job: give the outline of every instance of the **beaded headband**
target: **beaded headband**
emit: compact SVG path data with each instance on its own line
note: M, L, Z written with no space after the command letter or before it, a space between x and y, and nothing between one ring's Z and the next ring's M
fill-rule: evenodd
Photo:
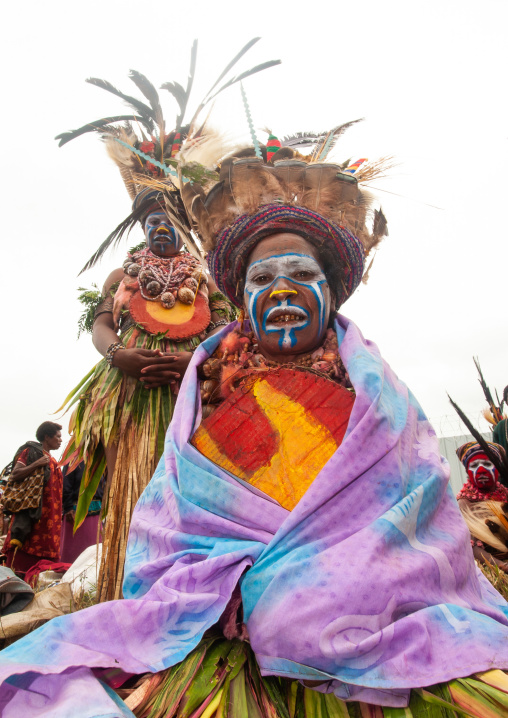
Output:
M485 454L485 451L478 442L469 442L457 448L456 454L459 459L466 468L472 457L477 454ZM490 442L486 442L487 445L492 452L498 457L502 463L506 457L506 452L502 446L498 444Z
M308 240L323 254L327 254L332 260L333 268L325 267L325 273L339 305L343 304L357 288L362 278L364 267L364 250L360 241L344 228L308 209L301 207L276 204L261 206L259 211L252 215L243 215L220 233L215 246L208 256L208 264L212 275L219 288L238 307L243 306L243 287L248 258L257 243L265 237L276 233L289 232L297 234Z

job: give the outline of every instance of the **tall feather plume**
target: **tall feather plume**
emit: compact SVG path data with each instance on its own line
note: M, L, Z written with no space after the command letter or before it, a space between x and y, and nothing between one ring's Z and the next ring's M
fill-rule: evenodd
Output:
M467 428L470 433L475 439L493 464L497 469L504 484L508 486L508 459L500 460L496 454L492 451L483 437L456 403L455 403L448 394L449 401Z
M503 417L499 407L495 403L493 399L492 394L484 378L479 361L478 357L472 357L479 376L479 382L482 388L483 393L494 419L497 423L503 419Z
M189 136L193 135L195 128L194 126L200 113L207 104L216 97L224 90L250 76L276 65L280 64L280 60L269 61L258 65L232 78L217 90L215 89L233 67L260 38L258 37L250 40L226 66L198 106L190 122Z
M324 161L331 150L334 146L338 138L348 129L353 125L363 121L364 117L359 119L345 123L334 128L328 132L325 136L315 147L311 155L310 162L320 162Z
M154 85L142 74L135 70L130 70L129 77L148 100L153 113L153 118L159 130L159 140L163 149L165 133L165 126L163 114L158 93Z
M193 84L195 75L197 55L198 41L194 40L191 52L191 59L187 87L185 90L178 82L167 82L162 84L160 89L165 89L171 93L179 106L179 114L177 117L175 131L180 133L184 120L185 114Z

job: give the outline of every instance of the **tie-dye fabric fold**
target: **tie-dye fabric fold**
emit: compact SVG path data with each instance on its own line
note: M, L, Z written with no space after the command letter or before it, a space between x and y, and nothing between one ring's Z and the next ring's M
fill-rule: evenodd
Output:
M365 340L352 322L341 316L337 323L340 351L357 395L344 441L291 513L267 496L213 464L188 443L200 419L199 383L195 369L215 348L228 327L198 348L182 385L165 445L165 454L132 517L123 601L110 602L53 621L0 653L0 679L12 677L0 690L0 706L8 718L12 713L7 697L21 680L26 694L32 680L40 697L46 674L61 674L61 681L73 682L68 667L120 667L128 672L158 671L183 659L219 618L239 580L250 640L262 673L325 682L322 688L339 696L393 706L405 705L411 687L426 686L496 667L508 669L508 605L475 568L468 533L448 484L448 464L439 455L437 438L414 398L381 358L376 346ZM76 688L84 697L87 684L97 702L102 690L105 714L112 710L112 699L97 683L90 670L80 670ZM66 714L59 708L58 675L47 677L53 717ZM76 716L94 716L76 695Z

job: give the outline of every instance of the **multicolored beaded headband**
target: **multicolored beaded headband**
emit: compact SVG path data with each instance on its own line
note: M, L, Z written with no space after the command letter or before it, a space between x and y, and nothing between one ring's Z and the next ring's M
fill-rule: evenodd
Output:
M484 448L477 442L469 442L457 448L456 454L459 459L466 468L472 457L477 454L485 454ZM487 445L492 452L499 458L500 462L504 461L506 457L506 453L503 446L490 442L486 442Z
M252 215L243 215L222 231L213 250L208 254L208 264L212 275L219 288L238 307L243 306L243 287L248 258L256 244L266 236L284 232L291 232L304 237L320 250L324 250L336 260L332 272L327 268L325 272L339 306L347 300L359 285L364 271L364 249L359 239L342 227L314 212L303 207L274 204L262 206L258 212Z

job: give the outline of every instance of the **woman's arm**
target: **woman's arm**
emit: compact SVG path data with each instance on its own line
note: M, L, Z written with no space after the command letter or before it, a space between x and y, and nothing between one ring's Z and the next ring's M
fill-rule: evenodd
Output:
M126 348L115 351L112 358L112 365L123 373L138 379L153 378L157 380L144 384L150 388L167 384L180 378L180 373L172 367L174 360L172 356L165 356L160 350L150 350L138 348ZM111 308L99 313L94 322L92 336L94 345L102 356L106 356L109 346L120 341L118 334L114 328L113 311L111 302ZM108 277L104 285L102 293L106 301L110 295L112 286L126 277L123 269L116 269ZM142 374L143 369L147 370Z
M33 474L36 469L48 465L50 461L50 457L48 455L44 455L31 464L27 466L20 462L16 463L12 472L9 478L16 482L22 481L24 479Z

